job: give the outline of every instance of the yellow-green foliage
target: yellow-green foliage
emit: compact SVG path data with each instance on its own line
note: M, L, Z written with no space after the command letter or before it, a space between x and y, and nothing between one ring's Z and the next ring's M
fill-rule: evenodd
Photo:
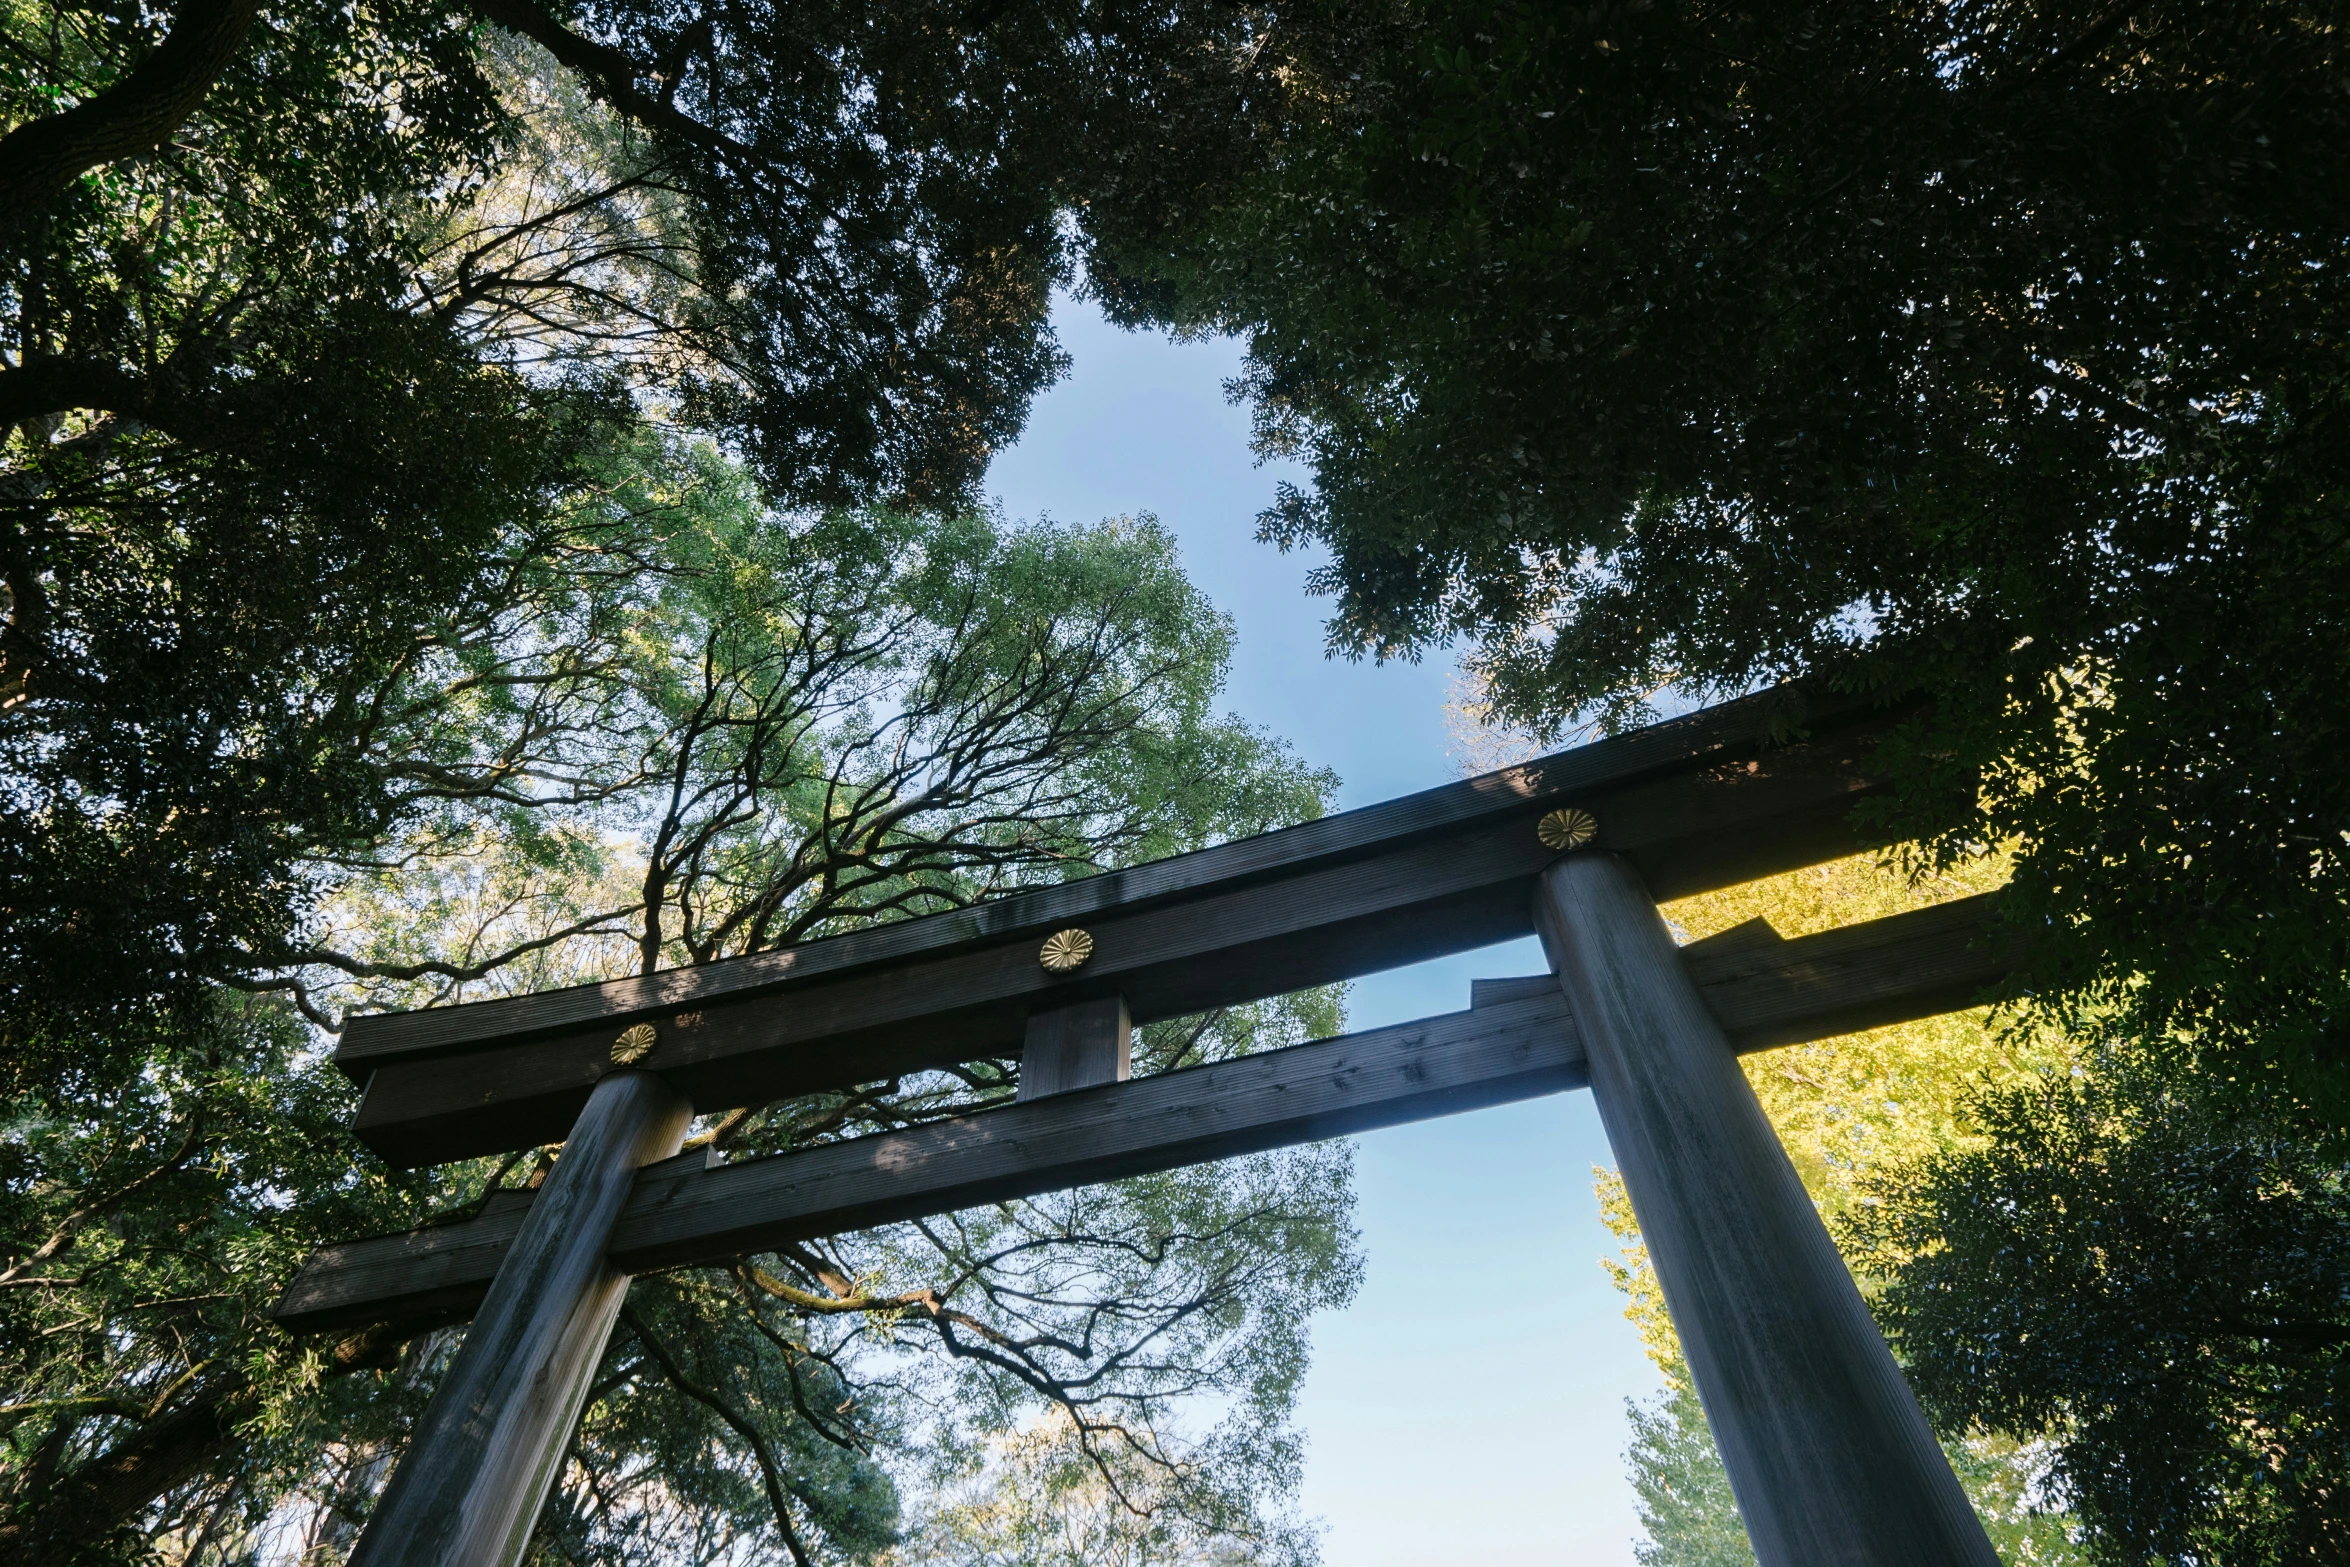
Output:
M1868 1169L1909 1164L1970 1135L1961 1106L1971 1090L2063 1064L2071 1047L2059 1037L1993 1029L1986 1008L1745 1056L1748 1076L1813 1198L1831 1218L1857 1199L1854 1179ZM1915 881L1873 855L1849 858L1665 905L1667 920L1693 940L1760 916L1786 938L1798 937L1994 889L2007 877L2005 857L1993 857Z
M1862 1198L1859 1179L1872 1171L1908 1165L1975 1136L1963 1109L1971 1092L2064 1066L2072 1046L2059 1036L1993 1027L1991 1008L1976 1009L1745 1056L1746 1073L1815 1203L1831 1219ZM1992 890L2006 878L2006 861L1996 857L1914 880L1876 855L1865 854L1670 903L1662 910L1678 937L1694 941L1759 917L1790 939ZM1609 1263L1653 1358L1675 1380L1684 1375L1619 1178L1597 1171L1603 1213L1612 1230L1627 1241L1625 1264Z
M2071 1046L2059 1036L1994 1027L1992 1009L1982 1008L1744 1057L1746 1073L1815 1203L1829 1219L1860 1201L1863 1175L1913 1163L1980 1135L1968 1122L1965 1104L1973 1091L2066 1065ZM1914 881L1875 855L1855 857L1668 904L1663 911L1679 937L1692 941L1759 917L1788 939L1990 890L2006 879L2006 862L1992 858ZM2004 1560L2013 1565L2077 1560L2067 1520L2032 1508L2029 1479L2039 1468L2035 1455L2004 1439L1974 1438L1950 1446L1950 1456ZM1667 1404L1695 1418L1689 1374L1620 1177L1610 1169L1594 1172L1604 1220L1624 1244L1621 1260L1605 1260L1647 1351L1674 1390ZM1657 1537L1660 1519L1651 1515L1648 1551L1658 1563L1679 1562L1687 1542Z
M1858 1199L1857 1178L1870 1169L1909 1163L1970 1135L1961 1107L1970 1088L2047 1066L2063 1053L2062 1042L2004 1034L1989 1027L1990 1009L1978 1009L1745 1056L1742 1065L1815 1203L1831 1217ZM1759 917L1790 939L1992 890L2007 876L2004 858L1991 858L1915 881L1877 856L1865 854L1669 903L1662 910L1679 939L1697 940ZM1619 1177L1607 1170L1597 1174L1603 1213L1612 1231L1626 1240L1625 1262L1606 1264L1631 1301L1626 1314L1641 1328L1643 1343L1671 1381L1682 1384L1687 1376Z

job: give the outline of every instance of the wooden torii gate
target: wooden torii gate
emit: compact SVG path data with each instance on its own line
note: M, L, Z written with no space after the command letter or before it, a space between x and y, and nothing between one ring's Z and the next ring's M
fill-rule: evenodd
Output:
M1167 860L776 952L562 991L351 1021L335 1060L365 1086L357 1132L393 1163L414 1165L567 1141L539 1191L502 1193L470 1221L320 1248L275 1307L292 1329L473 1319L351 1560L360 1567L506 1567L520 1555L561 1460L632 1273L726 1259L796 1240L1587 1086L1591 1087L1762 1567L1995 1567L1996 1557L1741 1070L1735 1054L1969 1006L2010 966L1978 897L1790 941L1756 923L1677 948L1654 904L1881 845L1852 808L1883 785L1868 761L1897 711L1783 689L1420 794ZM1529 934L1540 933L1552 973L1476 982L1468 1010L1141 1079L1128 1077L1130 1024L1266 997ZM691 1116L1015 1052L1023 1059L1019 1103L958 1119L731 1164L677 1151Z

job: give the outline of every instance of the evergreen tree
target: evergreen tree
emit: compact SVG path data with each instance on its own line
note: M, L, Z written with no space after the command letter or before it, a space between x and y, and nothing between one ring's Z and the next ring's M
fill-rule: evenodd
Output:
M1886 1283L1878 1306L1929 1409L1944 1426L2047 1441L2055 1484L2086 1524L2098 1560L2120 1564L2229 1562L2248 1566L2337 1560L2350 1544L2350 1165L2291 1125L2214 1113L2208 1094L2105 1055L2084 1072L2036 1077L1987 1089L1976 1106L1983 1137L1912 1167L1876 1172L1872 1204L1853 1213L1850 1238Z

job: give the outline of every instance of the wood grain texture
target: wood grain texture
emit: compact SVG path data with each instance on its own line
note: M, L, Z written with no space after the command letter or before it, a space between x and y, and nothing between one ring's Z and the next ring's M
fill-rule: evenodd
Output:
M1123 996L1115 995L1030 1015L1022 1050L1017 1100L1026 1102L1080 1089L1129 1080L1131 1076L1131 1020Z
M1761 918L1680 947L1678 953L1714 1015L1741 1052L1798 1043L1973 1007L1995 997L1996 984L2014 971L2021 955L2021 939L1995 923L1997 893L1986 893L1791 940L1782 938ZM1556 985L1553 975L1545 974L1473 981L1472 1007L1518 998Z
M1330 1072L1329 1052L1360 1062L1386 1049L1402 1062L1426 1062L1435 1046L1477 1055L1486 1028L1523 1029L1529 1015L1501 1008L1532 1005L1534 1018L1566 1019L1554 975L1475 981L1472 1011L1258 1056L1225 1068L1197 1068L1131 1083L1131 1097L1110 1102L1075 1094L1036 1107L1049 1118L1000 1122L1013 1111L986 1112L952 1124L966 1129L955 1148L1022 1143L1042 1149L1060 1114L1091 1131L1067 1144L1079 1157L1068 1165L1041 1154L1025 1170L1037 1192L1105 1177L1081 1173L1098 1167L1129 1174L1242 1150L1163 1137L1188 1099L1215 1097L1200 1113L1254 1129L1252 1147L1326 1134L1344 1109L1326 1104L1307 1117L1284 1121L1282 1106ZM2005 971L2006 959L1986 936L1989 903L1978 897L1791 941L1746 930L1737 942L1695 942L1679 954L1716 1014L1740 1020L1734 1042L1743 1050L1834 1035L1853 1015L1888 1023L1973 1003ZM281 1319L300 1327L354 1325L387 1318L462 1316L478 1298L517 1226L528 1194L514 1194L468 1223L320 1248L277 1307ZM1503 1057L1483 1054L1507 1079L1479 1099L1457 1065L1428 1080L1424 1094L1400 1094L1374 1070L1359 1079L1381 1119L1360 1124L1393 1124L1572 1085L1571 1071L1548 1088ZM963 1174L926 1173L895 1196L901 1204L947 1201ZM853 1227L844 1212L812 1209L795 1197L790 1220L814 1235ZM853 1158L910 1170L924 1159L888 1139L873 1139ZM1141 1116L1127 1128L1101 1120L1105 1102ZM690 1159L642 1179L689 1177L704 1167ZM776 1189L799 1188L802 1176L777 1172ZM782 1160L839 1159L824 1149ZM726 1256L713 1250L686 1260ZM811 1190L828 1178L810 1174Z
M1571 855L1545 873L1538 913L1543 941L1582 1036L1591 1086L1760 1567L1996 1567L1997 1557L1738 1063L1733 1049L1631 864L1611 855Z
M527 1208L455 1360L437 1388L350 1558L353 1567L508 1567L519 1559L574 1428L630 1278L609 1255L610 1237L644 1165L675 1153L691 1116L691 1107L650 1074L619 1071L600 1083L542 1188Z
M655 1020L660 1041L642 1062L710 1112L1018 1050L1030 1013L1121 992L1136 1023L1248 1001L1525 935L1534 878L1551 857L1533 830L1541 799L1350 858L1312 861L1285 874L1205 886L1088 918L1095 954L1075 976L1053 976L1037 963L1032 939L959 947L861 973L719 1000ZM1851 806L1876 787L1864 764L1880 730L1865 724L1796 745L1577 798L1599 817L1598 845L1625 855L1675 896L1855 851L1877 840L1851 823ZM383 1060L374 1068L356 1125L361 1139L396 1164L426 1163L529 1146L558 1137L608 1063L616 1020L457 1055Z
M1462 831L1660 776L1737 763L1806 723L1822 731L1882 717L1884 708L1871 701L1784 687L1511 768L1233 843L928 917L873 928L772 953L592 985L452 1007L352 1018L335 1058L356 1081L378 1064L563 1029L595 1028L782 987L822 981L970 947L1041 936L1066 924L1084 925L1108 912L1134 912L1161 900L1219 890L1392 850L1429 835Z
M1988 893L1791 940L1757 940L1740 927L1717 945L1695 943L1681 949L1685 966L1725 1030L1742 1051L1810 1040L1971 1007L1989 999L1999 980L2014 971L2021 955L2021 941L1994 923L1996 893Z
M300 1327L332 1327L398 1319L429 1327L466 1319L474 1313L529 1213L536 1192L516 1190L497 1194L477 1217L420 1229L326 1245L315 1249L272 1309L281 1321ZM351 1311L353 1306L377 1300L400 1302L392 1317Z
M613 1260L632 1270L718 1259L779 1243L1567 1090L1582 1081L1572 1023L1555 992L1496 1011L1462 1012L979 1113L958 1120L712 1169L695 1153L644 1170L612 1246ZM297 1330L446 1314L469 1278L478 1299L514 1220L503 1212L459 1225L343 1244L316 1252L276 1306L277 1320Z

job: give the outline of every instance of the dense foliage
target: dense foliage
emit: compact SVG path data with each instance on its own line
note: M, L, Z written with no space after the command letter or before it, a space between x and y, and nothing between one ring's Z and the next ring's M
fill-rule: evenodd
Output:
M76 1027L127 1040L240 964L248 947L282 935L301 900L297 863L305 853L364 842L387 823L387 800L360 758L376 693L411 654L420 623L485 587L499 542L524 535L619 412L612 392L579 375L524 379L462 328L405 300L416 210L467 162L490 154L498 106L445 15L393 9L369 29L338 16L280 35L237 67L209 118L166 157L108 171L0 224L0 583L6 590L0 637L0 869L10 889L0 927L7 1072L79 1079L109 1066ZM38 57L70 76L131 45L139 26L11 7L0 102L19 119L60 85Z
M2341 1018L2350 1014L2350 861L2341 680L2350 667L2345 405L2350 218L2350 12L2331 0L1903 5L1874 0L1557 5L1435 0L1378 12L1360 54L1302 84L1235 195L1112 249L1096 278L1126 318L1249 334L1248 395L1267 449L1305 456L1316 480L1265 515L1268 538L1327 545L1339 648L1393 655L1460 633L1476 640L1502 712L1536 724L1634 713L1662 687L1725 692L1800 672L1936 692L1941 706L1911 760L1925 783L1979 777L1981 808L1940 841L1947 851L2019 838L2019 910L2049 933L2035 950L2042 985L2097 978L2162 1046L2186 1034L2248 1083L2277 1075L2334 1119L2350 1114ZM1947 789L1920 787L1912 826L1946 830Z
M8 1071L76 1079L113 1061L74 1042L83 1024L121 1038L266 965L304 917L306 856L359 851L402 819L402 784L363 762L408 664L431 653L444 618L492 614L515 560L564 548L539 532L636 424L682 425L725 443L778 506L958 508L1060 362L1045 315L1096 211L1158 208L1230 165L1259 63L1255 13L1235 5L976 7L957 13L891 0L814 8L394 4L341 10L193 0L171 10L8 2L0 8L0 842L0 978Z
M2294 1126L2350 1116L2350 784L2344 784L2343 286L2350 104L2335 0L1537 6L1494 0L1270 10L1236 4L386 5L332 11L188 0L169 11L0 0L0 1328L0 1540L24 1559L237 1561L346 1546L452 1342L445 1334L288 1343L259 1313L311 1239L465 1212L535 1173L529 1158L394 1178L360 1157L307 1021L739 954L1311 816L1329 783L1211 707L1229 640L1148 523L1018 530L971 511L973 485L1060 363L1044 314L1053 287L1082 280L1123 320L1247 332L1262 440L1315 469L1264 521L1276 542L1327 544L1339 646L1386 656L1467 634L1498 715L1541 729L1800 673L1938 696L1896 757L1937 871L2011 842L2043 1003L2207 1075L2196 1094L2132 1074L1961 1104L1959 1078L2032 1064L1957 1026L1774 1058L1756 1075L1822 1205L1874 1236L1889 1303L1976 1491L2022 1550L2070 1548L2025 1494L2043 1442L2088 1543L2118 1557L2339 1551L2339 1163ZM1351 1288L1344 1151L1300 1152L852 1238L653 1282L636 1294L536 1547L547 1560L1303 1558L1287 1414L1310 1312ZM735 1113L696 1133L728 1151L769 1152L1000 1103L1017 1083L1010 1060ZM1638 1426L1652 1517L1735 1557L1685 1386ZM1161 1066L1334 1028L1335 998L1315 995L1150 1029L1138 1048ZM2018 1258L2072 1263L2053 1307ZM1895 894L1839 885L1837 920Z
M307 858L316 904L276 965L138 1044L138 1069L104 1097L12 1096L5 1143L9 1269L0 1279L0 1542L19 1560L236 1562L348 1547L454 1340L409 1329L292 1342L265 1321L268 1302L310 1244L474 1211L547 1167L532 1155L390 1176L347 1133L354 1096L299 1019L335 1024L346 1007L493 993L753 950L1184 849L1318 813L1333 781L1212 708L1231 638L1150 523L1012 528L986 516L784 515L711 446L649 438L619 447L544 525L561 547L514 554L499 592L444 618L381 698L364 761L398 791L399 824L364 849ZM715 1561L777 1550L798 1560L963 1559L987 1548L986 1496L1097 1487L1096 1540L1278 1564L1307 1560L1313 1542L1287 1513L1298 1457L1288 1422L1313 1311L1351 1292L1349 1152L1342 1146L1279 1153L940 1219L639 1281L536 1547L551 1562ZM1008 1059L747 1109L704 1122L696 1139L742 1157L904 1126L1010 1100L1018 1064ZM1318 992L1143 1029L1137 1069L1161 1069L1337 1031L1336 997Z
M1243 6L539 7L528 0L327 10L216 0L145 9L0 2L0 1178L0 1545L21 1560L236 1562L345 1550L455 1340L406 1330L292 1343L264 1320L268 1297L311 1241L466 1214L547 1168L529 1156L391 1177L346 1136L352 1097L319 1048L350 1008L421 1004L739 954L1150 857L1317 814L1332 782L1212 708L1232 634L1189 586L1155 527L1012 528L971 508L978 477L1060 365L1045 311L1100 213L1155 211L1232 165L1265 19ZM549 1561L969 1559L997 1547L992 1496L1087 1494L1101 1548L1291 1563L1312 1550L1286 1510L1297 1467L1287 1420L1311 1312L1351 1289L1346 1152L1286 1153L668 1276L637 1288L535 1548ZM695 1135L738 1153L775 1151L998 1104L1017 1089L1013 1060L735 1112ZM1336 997L1319 993L1146 1029L1139 1057L1169 1066L1335 1029Z
M1879 1203L1853 1229L1888 1274L1879 1308L1931 1413L1945 1426L2053 1438L2053 1477L2109 1561L2276 1564L2340 1559L2350 1536L2350 1166L2290 1127L2215 1114L2207 1098L2127 1069L2015 1084L1979 1102L1985 1141L1884 1179Z
M0 1548L17 1561L146 1560L151 1539L194 1541L243 1520L212 1477L225 1458L263 1492L310 1465L320 1429L344 1423L365 1434L415 1397L414 1379L391 1378L392 1399L370 1398L376 1378L400 1363L403 1335L368 1333L302 1348L267 1330L265 1311L310 1246L427 1212L443 1183L358 1160L347 1130L352 1094L316 1063L307 1032L286 1007L216 997L210 1009L149 1041L140 1071L110 1091L58 1106L12 1095L0 1177L0 1223L10 1258L0 1277Z

